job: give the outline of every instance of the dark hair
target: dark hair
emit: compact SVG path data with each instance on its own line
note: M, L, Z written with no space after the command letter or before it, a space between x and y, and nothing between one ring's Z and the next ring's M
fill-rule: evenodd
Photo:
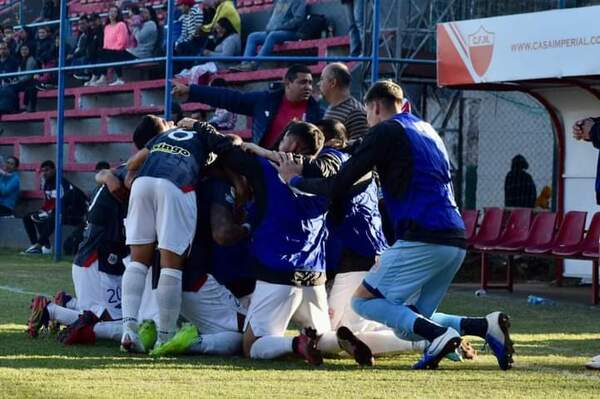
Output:
M7 160L13 159L15 163L15 167L18 168L20 164L20 162L18 158L14 156L9 156L8 155Z
M183 110L178 102L173 101L171 105L171 120L175 123L179 122L184 117Z
M14 30L13 26L9 25L7 25L2 28L2 32L4 32L4 30L9 29L14 32Z
M341 148L345 147L348 139L348 134L345 125L341 122L337 120L331 119L321 119L314 124L322 131L324 137L324 141L327 142L332 141L332 146L337 148Z
M100 15L96 13L91 13L89 16L89 20L92 21L94 21L98 19L101 19Z
M141 149L154 137L162 132L162 127L159 123L160 119L156 116L152 115L146 115L142 117L140 122L136 127L133 134L133 141L137 149Z
M328 70L331 74L331 77L337 81L342 88L346 88L350 87L352 79L351 75L348 69L344 64L338 63L333 63L328 65Z
M16 55L17 60L19 63L19 68L23 71L27 70L27 62L30 57L33 57L33 52L32 54L31 48L28 43L24 43L18 48L18 52ZM21 56L21 50L26 47L29 51L29 55L26 57ZM37 65L37 60L36 63Z
M90 18L86 15L85 14L79 17L79 21L83 21L81 20L88 22L90 21Z
M404 97L402 88L396 83L391 80L380 80L373 84L368 90L364 98L364 102L367 103L377 100L381 101L386 107L390 107L403 101Z
M226 87L227 85L227 83L225 79L223 78L215 78L210 82L209 86L214 87Z
M51 160L45 160L47 161L43 161L40 166L40 169L45 168L56 169L54 162Z
M110 24L110 18L109 13L110 15L110 10L113 8L117 9L116 23L117 22L124 22L124 20L123 15L121 9L116 5L114 4L109 7L109 12L106 17L105 24L104 23L105 26Z
M132 15L139 15L140 13L140 9L139 5L133 4L129 6L129 10Z
M147 9L150 15L150 19L155 22L157 28L160 32L159 22L156 11L155 10L152 6L146 6L146 11Z
M284 130L284 134L281 136L289 135L293 136L301 140L304 145L306 146L309 153L308 155L315 155L322 149L324 142L323 132L316 126L310 123L304 122L291 122Z
M284 79L285 80L292 82L297 78L297 74L301 73L306 74L311 74L311 70L305 65L301 64L295 64L291 66L290 66L286 72Z
M110 169L110 164L106 161L100 161L96 163L95 167L95 171L99 171L105 169Z
M217 24L221 26L225 31L225 33L223 37L223 39L234 33L238 33L237 31L232 24L229 19L225 18L220 18L217 22Z

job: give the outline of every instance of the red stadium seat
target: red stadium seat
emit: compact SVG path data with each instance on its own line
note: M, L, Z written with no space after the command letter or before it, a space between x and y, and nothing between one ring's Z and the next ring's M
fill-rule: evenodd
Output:
M552 254L561 257L576 257L580 255L587 256L583 254L587 253L592 258L598 257L598 253L600 234L600 212L594 214L587 233L584 239L578 243L571 245L565 245L557 249L553 249Z
M461 212L463 220L465 225L466 235L467 242L469 246L471 245L475 236L476 229L479 212L478 210L463 209Z
M517 251L521 251L528 247L536 247L542 245L547 245L551 244L554 238L554 234L558 218L556 213L548 212L541 212L536 215L530 229L526 240L517 240L510 242L505 242L497 246L495 249L501 251L508 251L512 252Z
M500 236L503 218L503 209L501 208L492 207L492 208L485 208L482 221L479 230L473 240L473 248L478 249L484 247L490 243L496 242Z
M525 252L534 255L539 255L550 254L553 250L558 251L562 249L567 249L574 245L577 245L582 240L587 212L577 211L569 211L564 217L555 239L550 243L528 246L525 248Z

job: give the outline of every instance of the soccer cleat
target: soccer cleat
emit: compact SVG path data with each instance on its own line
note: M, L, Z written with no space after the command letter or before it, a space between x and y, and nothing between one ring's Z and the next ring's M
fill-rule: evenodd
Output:
M461 337L457 331L449 327L445 333L433 340L429 346L425 351L422 358L418 362L413 365L413 369L437 369L439 362L450 353L455 352L460 345L461 341Z
M597 355L588 362L585 367L590 370L600 370L600 355Z
M41 254L46 255L51 255L52 253L52 249L50 247L46 247L44 245L41 249Z
M198 339L198 329L193 325L186 322L180 329L170 340L154 348L149 354L154 357L175 356L185 354L188 350Z
M141 342L144 348L153 348L156 342L157 338L157 331L155 322L152 320L144 320L140 326L138 330L138 335Z
M514 350L513 343L509 335L510 322L509 318L506 314L499 312L493 312L486 316L488 326L485 338L486 342L492 350L497 359L499 367L503 370L507 370L512 367Z
M373 366L375 362L371 349L362 341L355 336L350 329L344 326L340 326L336 332L337 341L340 347L349 354L352 355L357 363L362 366Z
M145 349L142 344L137 333L130 330L123 331L123 334L121 340L121 344L120 349L122 352L133 353L146 353Z
M292 346L295 353L304 359L308 363L312 365L321 365L323 362L323 358L321 352L317 348L317 338L316 329L306 326L298 336L294 338Z
M57 291L57 292L54 297L53 302L57 305L66 308L67 303L72 299L72 296L68 294L64 291Z
M85 311L79 316L78 320L67 327L60 332L58 338L59 342L68 345L78 344L91 345L95 344L96 340L96 336L93 330L94 325L99 321L98 317L93 313L89 311Z
M42 252L41 246L34 244L20 253L22 255L41 254Z
M32 302L31 309L31 313L30 317L28 321L28 327L26 331L29 336L33 338L37 337L41 328L48 326L49 319L49 315L47 309L47 305L49 304L49 300L43 296L35 296Z

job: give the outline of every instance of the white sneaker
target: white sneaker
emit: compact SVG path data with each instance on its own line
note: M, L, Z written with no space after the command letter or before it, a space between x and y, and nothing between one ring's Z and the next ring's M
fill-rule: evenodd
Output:
M42 253L41 248L38 244L33 244L35 245L32 245L20 253L23 255L36 254L40 254Z
M41 253L44 255L51 255L52 253L52 249L50 247L46 247L44 245L41 249Z
M135 353L145 353L145 349L142 344L139 338L138 334L130 330L124 332L121 339L121 344L120 349L122 352Z
M459 333L452 328L448 327L446 332L432 341L428 348L425 351L422 358L418 362L413 365L413 369L437 369L439 362L449 354L455 351L461 345L461 337Z
M105 75L101 75L97 80L91 83L90 84L89 86L97 87L100 86L104 86L108 83Z
M94 84L95 82L99 77L95 76L97 75L92 75L91 79L83 84L88 87Z
M125 84L125 83L122 79L118 78L116 80L109 84L109 86L116 86Z
M485 338L486 342L492 350L497 359L499 367L503 370L507 370L512 367L514 350L512 341L509 334L510 323L509 318L507 315L501 312L493 312L486 316L488 326Z

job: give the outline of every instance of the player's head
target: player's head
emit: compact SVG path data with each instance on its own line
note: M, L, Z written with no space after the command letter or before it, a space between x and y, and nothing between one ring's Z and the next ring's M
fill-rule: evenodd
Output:
M98 172L102 170L109 169L110 169L110 164L106 161L99 161L95 166L95 171Z
M40 170L42 178L47 180L48 179L54 177L56 173L56 168L54 162L50 160L45 160L47 161L42 162L40 166Z
M401 112L404 97L402 88L396 83L390 80L380 80L372 85L367 92L364 99L367 111L367 117L368 125L371 127L390 118L394 115Z
M283 137L279 144L279 151L308 155L315 155L322 149L324 142L324 138L323 134L319 128L311 123L303 122L292 122L285 128Z
M154 137L173 127L173 124L155 115L145 115L135 129L133 136L133 141L137 149L141 149Z
M348 138L348 134L346 128L343 123L337 120L331 119L323 119L316 122L315 125L322 131L326 145L337 148L342 148L346 146Z
M284 83L285 95L288 101L295 102L307 101L312 94L313 89L312 82L312 75L310 69L304 65L296 64L288 68L284 78Z

